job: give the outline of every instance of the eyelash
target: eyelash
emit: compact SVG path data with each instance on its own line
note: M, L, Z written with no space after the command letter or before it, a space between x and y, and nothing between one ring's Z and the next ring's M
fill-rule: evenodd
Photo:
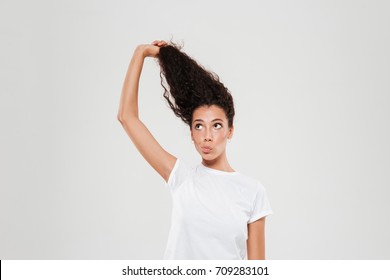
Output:
M216 125L220 125L222 129L222 124L220 123L215 123L214 126ZM194 126L196 130L198 125L203 125L201 124L195 124L195 126Z

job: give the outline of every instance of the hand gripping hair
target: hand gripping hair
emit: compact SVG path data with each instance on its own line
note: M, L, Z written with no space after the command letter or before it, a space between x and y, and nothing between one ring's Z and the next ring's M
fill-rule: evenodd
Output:
M232 95L219 79L218 75L212 72L208 71L185 53L180 50L182 48L172 43L160 48L158 56L158 61L161 68L160 76L162 85L164 89L164 97L176 116L180 118L191 127L193 111L201 106L207 105L208 106L215 105L221 107L224 111L228 120L229 127L232 127L235 113L233 99Z

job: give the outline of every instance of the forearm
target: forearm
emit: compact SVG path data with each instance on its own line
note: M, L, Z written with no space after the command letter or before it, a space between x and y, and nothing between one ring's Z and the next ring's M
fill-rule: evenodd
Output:
M145 57L143 51L142 47L137 47L134 52L127 71L122 87L122 91L120 100L120 104L117 117L119 121L134 117L138 119L138 92L139 82L144 60Z

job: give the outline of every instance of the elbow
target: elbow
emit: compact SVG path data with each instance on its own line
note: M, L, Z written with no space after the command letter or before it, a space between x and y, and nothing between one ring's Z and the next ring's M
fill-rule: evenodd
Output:
M125 123L130 124L128 123L133 123L134 121L139 120L137 116L127 116L119 115L118 113L117 118L117 120L123 125Z
M125 111L119 110L117 114L117 120L121 123L122 123L135 120L138 119L138 110L131 111L127 110Z
M124 114L120 112L118 112L117 116L117 120L121 123L122 123L127 119L129 118L129 114Z
M123 117L122 116L118 114L117 116L117 120L121 123L123 122Z
M117 119L123 126L124 120L124 118L122 116L118 115L117 118Z

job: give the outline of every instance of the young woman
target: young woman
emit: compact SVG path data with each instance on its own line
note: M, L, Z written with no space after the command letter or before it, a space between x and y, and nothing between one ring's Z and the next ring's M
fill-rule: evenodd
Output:
M118 115L118 119L135 146L146 160L166 181L173 198L172 220L164 259L265 259L265 217L272 213L264 186L258 181L234 170L229 164L226 154L226 145L233 135L234 102L230 92L219 80L217 75L205 69L173 43L168 44L164 41L155 41L150 44L139 45L135 50L127 71L123 86ZM138 85L145 57L157 58L161 67L161 83L164 89L164 96L176 116L180 117L189 126L193 143L202 160L196 167L189 167L183 161L164 150L138 117Z

